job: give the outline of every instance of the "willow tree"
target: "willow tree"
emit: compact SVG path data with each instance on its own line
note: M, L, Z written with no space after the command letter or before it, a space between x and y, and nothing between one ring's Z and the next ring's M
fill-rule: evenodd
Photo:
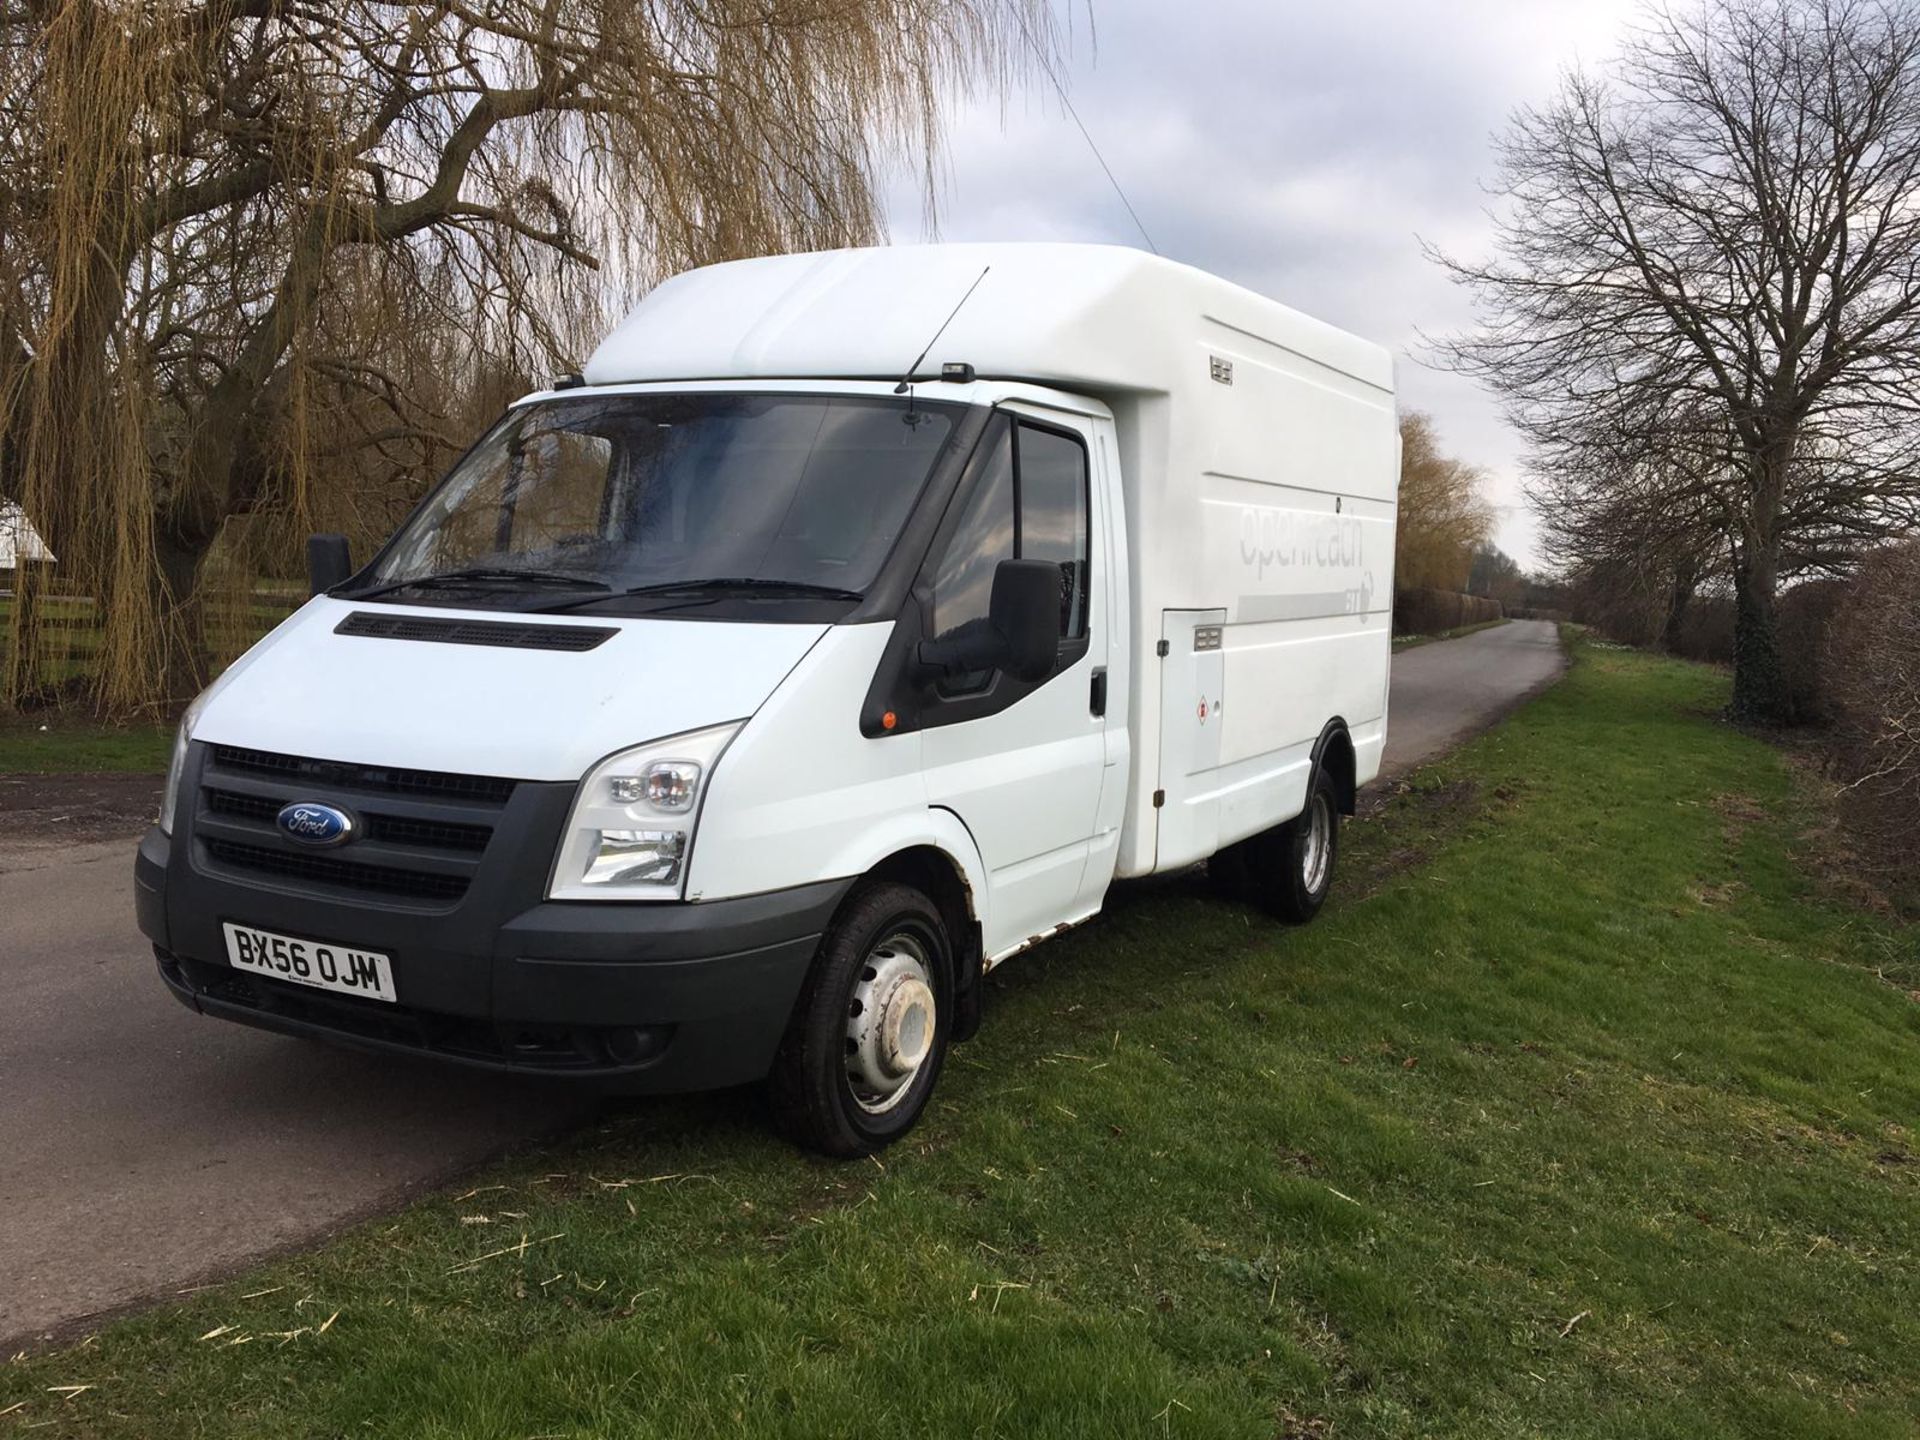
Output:
M1681 416L1727 444L1703 487L1693 466L1623 467L1618 476L1677 484L1672 510L1713 509L1723 525L1736 610L1733 712L1746 719L1780 719L1790 710L1775 630L1776 597L1798 554L1838 536L1857 542L1910 525L1920 493L1914 398L1920 391L1920 4L1913 0L1691 0L1651 11L1608 71L1570 74L1552 101L1520 112L1499 142L1497 254L1486 263L1443 259L1480 300L1485 326L1446 348L1446 358L1496 387L1537 450L1552 460L1595 424L1653 454Z
M178 699L204 669L196 612L212 549L237 519L272 515L293 535L312 517L410 496L513 382L570 367L610 312L663 272L754 253L870 242L883 230L875 193L885 166L913 154L931 177L945 100L977 84L1005 86L1054 32L1042 0L27 0L0 6L0 493L19 499L60 556L63 586L93 594L107 624L94 699L115 710ZM0 699L17 701L34 687L33 606L20 604Z
M1484 472L1443 452L1431 418L1422 412L1406 412L1399 418L1402 453L1396 538L1395 586L1401 589L1427 588L1460 591L1466 589L1476 550L1491 542L1495 515L1483 496Z

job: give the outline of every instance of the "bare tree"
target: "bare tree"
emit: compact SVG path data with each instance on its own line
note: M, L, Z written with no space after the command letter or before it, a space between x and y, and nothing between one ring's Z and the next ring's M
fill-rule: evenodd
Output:
M1529 492L1541 517L1541 542L1549 559L1612 617L1636 617L1621 630L1637 640L1657 638L1666 649L1673 650L1698 592L1730 583L1739 466L1725 435L1691 416L1657 430L1613 428L1601 412L1548 449L1535 449Z
M1440 347L1443 360L1492 384L1534 446L1541 474L1566 464L1598 427L1611 435L1611 456L1638 450L1657 464L1599 467L1621 481L1625 509L1666 508L1721 527L1736 605L1734 714L1769 721L1786 714L1774 614L1781 580L1798 563L1912 524L1920 491L1911 420L1920 374L1920 10L1912 0L1708 0L1653 12L1606 76L1572 73L1549 105L1518 112L1499 144L1497 257L1483 264L1435 254L1478 298L1483 326ZM1658 456L1677 433L1688 437L1677 465ZM1555 493L1542 494L1550 524Z
M348 475L413 494L473 419L461 397L570 366L609 311L663 272L751 253L870 242L882 229L874 198L881 165L913 153L932 166L945 96L978 82L1004 83L1054 35L1046 0L157 0L8 0L0 19L0 478L50 537L72 582L96 595L109 623L96 698L114 708L149 702L198 683L204 657L193 609L211 551L236 520L271 512L298 521L338 500ZM33 637L17 633L0 697L15 700L32 687Z

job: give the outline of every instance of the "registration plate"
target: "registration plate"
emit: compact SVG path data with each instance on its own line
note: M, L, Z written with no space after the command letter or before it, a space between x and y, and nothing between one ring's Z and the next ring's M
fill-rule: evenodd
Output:
M382 953L366 951L328 942L283 935L229 922L222 924L230 963L236 968L311 987L388 1002L396 1001L389 957Z

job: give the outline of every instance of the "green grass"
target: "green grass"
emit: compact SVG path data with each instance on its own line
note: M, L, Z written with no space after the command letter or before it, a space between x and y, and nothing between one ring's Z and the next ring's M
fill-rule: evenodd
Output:
M1392 642L1392 649L1394 653L1443 640L1458 638L1509 623L1507 618L1502 617L1454 628L1432 635L1408 635L1395 637Z
M0 774L20 773L39 774L94 772L163 773L167 766L174 733L172 726L129 724L121 727L77 718L61 711L24 714L0 714Z
M1791 774L1774 751L1712 719L1725 694L1717 673L1633 653L1582 650L1568 680L1348 832L1347 889L1312 928L1284 932L1182 880L1124 891L1101 922L998 971L982 1036L960 1050L920 1131L877 1163L832 1166L769 1139L748 1095L654 1102L304 1255L107 1329L78 1347L0 1367L0 1410L36 1434L156 1436L896 1435L1039 1436L1908 1436L1920 1421L1920 1150L1909 1127L1920 1112L1920 970L1913 937L1824 897L1808 874Z

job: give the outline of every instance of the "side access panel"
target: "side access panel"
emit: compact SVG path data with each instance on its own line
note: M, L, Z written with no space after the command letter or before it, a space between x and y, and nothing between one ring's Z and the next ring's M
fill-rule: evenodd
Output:
M1159 778L1155 799L1157 842L1155 870L1164 871L1202 860L1219 848L1219 794L1215 780L1221 761L1225 695L1224 629L1228 611L1224 609L1164 611L1160 642L1161 696Z

